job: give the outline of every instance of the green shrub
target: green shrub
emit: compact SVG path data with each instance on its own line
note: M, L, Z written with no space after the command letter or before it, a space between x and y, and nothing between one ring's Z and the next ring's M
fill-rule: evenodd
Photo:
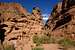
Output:
M14 46L12 45L6 45L8 46L4 46L3 50L15 50Z
M49 43L50 43L50 37L49 37L45 35L44 35L40 37L40 41L42 44Z
M50 37L49 37L45 35L40 36L42 37L37 36L33 36L33 42L37 44L38 45L42 44L46 44L50 43Z
M32 48L32 50L45 50L42 48Z
M61 39L61 41L60 39L58 43L64 46L75 46L75 41L73 41L69 39Z

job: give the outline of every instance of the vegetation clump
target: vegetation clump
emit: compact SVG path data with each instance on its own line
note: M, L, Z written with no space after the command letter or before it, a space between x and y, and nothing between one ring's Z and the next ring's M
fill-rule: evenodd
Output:
M44 50L44 48L40 48L34 47L36 48L32 48L32 50Z
M45 35L41 35L43 36L38 37L40 36L33 36L33 42L37 44L36 45L44 44L48 44L52 41L50 41L50 37L49 37Z
M3 46L3 50L15 50L15 49L14 45L4 44Z
M73 41L69 39L64 38L64 39L59 40L59 42L58 43L64 46L75 46L75 41Z

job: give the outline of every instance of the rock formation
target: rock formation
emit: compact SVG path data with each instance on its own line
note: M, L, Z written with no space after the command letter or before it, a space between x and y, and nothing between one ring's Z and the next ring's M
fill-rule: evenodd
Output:
M1 42L9 44L14 44L14 45L16 49L17 50L21 50L21 48L24 49L29 46L29 48L32 44L33 45L32 39L33 35L38 34L36 35L42 34L43 30L43 23L41 14L40 9L35 7L34 9L33 7L33 11L32 14L28 13L26 9L22 9L24 8L20 5L15 3L0 3L0 24L2 25L3 24L7 26L8 27L5 27L1 28L5 30L3 38L4 38L4 41ZM1 35L2 37L2 34Z
M48 30L52 36L57 37L65 37L70 39L75 40L75 24L74 26L75 22L75 0L64 0L60 3L59 3L54 7L50 17L49 18L45 26L46 27L50 29Z
M17 3L0 3L0 42L3 44L13 44L16 49L17 50L31 50L31 47L35 47L35 43L34 45L32 38L34 35L42 36L40 35L47 34L45 35L50 36L56 39L65 38L70 39L75 41L75 0L63 0L63 1L59 3L54 7L52 12L51 15L47 21L45 25L44 25L41 14L41 10L37 7L34 7L32 11L32 13L27 12L27 10L22 7L22 6Z

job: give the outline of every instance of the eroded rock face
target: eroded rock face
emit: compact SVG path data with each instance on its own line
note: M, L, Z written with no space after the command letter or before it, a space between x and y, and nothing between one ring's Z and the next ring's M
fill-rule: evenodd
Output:
M6 30L4 33L5 37L4 38L4 42L2 43L5 43L14 44L14 45L16 49L17 50L21 50L22 47L23 49L24 50L25 50L25 45L27 48L26 43L30 48L31 46L32 45L33 45L32 39L33 35L38 34L36 35L42 34L43 30L42 27L43 29L43 23L41 14L40 10L38 10L35 6L35 9L33 9L33 13L31 14L26 11L26 9L22 9L24 8L20 5L18 4L8 4L10 3L6 4L8 3L5 4L1 3L0 8L0 23L3 24L7 25L7 27L3 27L4 30Z
M75 40L75 24L74 26L75 22L75 4L74 0L64 0L60 3L62 4L58 3L55 7L55 9L54 7L51 15L48 20L46 24L46 27L50 29L48 31L53 35L51 36L58 37L65 37L70 39Z

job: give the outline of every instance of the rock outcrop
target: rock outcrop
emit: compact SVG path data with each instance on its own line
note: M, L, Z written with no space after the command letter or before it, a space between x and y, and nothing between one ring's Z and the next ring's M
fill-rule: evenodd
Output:
M70 39L75 41L75 0L63 0L63 1L59 3L54 7L52 12L51 15L47 21L45 25L44 24L42 19L43 17L41 16L41 12L39 8L38 7L34 7L32 11L32 13L27 12L27 10L22 7L22 6L17 3L0 3L0 42L3 44L13 44L16 49L17 50L31 50L31 47L35 47L35 43L33 43L33 39L32 39L34 35L36 35L40 36L44 34L48 36L59 40L59 39L64 38ZM51 38L50 40L52 40Z
M51 35L57 38L58 37L65 37L70 39L75 40L75 0L64 0L60 3L59 3L54 7L50 17L49 18L45 26L47 27L45 28L49 28L48 31Z
M5 31L3 35L5 36L3 36L4 40L3 43L5 43L14 44L14 45L16 49L17 50L21 50L21 48L24 49L27 47L32 47L30 46L33 45L32 39L33 35L38 34L36 35L42 34L43 30L43 23L41 14L40 9L35 7L34 9L33 7L33 11L32 14L28 13L26 9L24 9L21 5L14 3L1 3L0 6L0 25L4 24L4 25L8 26L6 27L1 28L5 30ZM29 50L30 48L27 49Z

